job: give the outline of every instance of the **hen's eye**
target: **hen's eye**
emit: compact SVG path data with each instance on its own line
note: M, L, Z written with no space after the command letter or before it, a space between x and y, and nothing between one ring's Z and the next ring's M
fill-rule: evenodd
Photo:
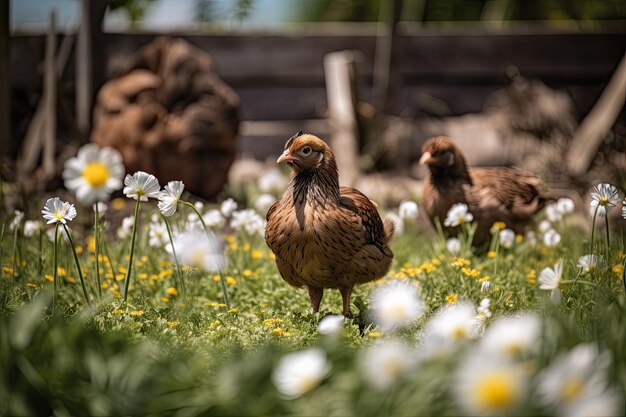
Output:
M311 147L307 146L303 148L301 152L302 152L303 156L304 154L305 156L310 154L312 150L311 151Z

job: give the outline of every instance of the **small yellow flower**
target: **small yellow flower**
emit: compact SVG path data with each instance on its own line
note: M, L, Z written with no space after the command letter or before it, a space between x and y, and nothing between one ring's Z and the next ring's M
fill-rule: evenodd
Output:
M490 228L491 233L496 233L506 228L506 223L501 221L497 221L492 225L491 230Z
M151 274L150 276L150 280L153 281L157 281L159 278L160 277L156 274Z
M517 243L521 243L524 239L524 236L520 234L516 234L515 240Z
M382 335L382 333L377 331L373 331L368 334L368 337L375 338L380 338Z
M117 281L123 281L125 278L125 274L123 274L119 273L121 274L116 274L115 279Z
M3 266L2 269L3 272L7 274L9 274L13 273L13 268Z
M532 279L536 278L536 271L533 269L532 269L527 272L527 278Z
M451 266L460 267L467 266L471 265L471 261L467 259L465 259L461 257L452 257L451 260L450 264Z
M121 210L125 208L125 199L121 198L116 198L111 201L111 208L114 210Z
M173 287L168 287L166 291L168 295L174 296L178 295L178 293L177 289Z
M140 260L145 263L148 262L149 258L145 255L144 255L142 256L141 256Z
M58 267L57 270L58 276L63 277L67 275L66 269L62 267Z
M68 277L67 280L68 283L76 283L76 281L74 277Z
M254 274L253 273L250 269L245 269L242 274L243 274L244 277L250 277Z
M124 313L124 311L120 309L116 309L111 312L115 315L120 315Z
M173 274L173 270L171 269L163 269L159 274L159 278L163 279Z
M283 320L279 318L270 318L263 321L263 325L269 327L274 326L274 325L282 322Z
M236 313L240 310L237 309L239 308L233 307L229 309L228 312L232 313Z
M232 286L236 285L237 284L237 280L231 276L227 276L226 279L226 283Z
M148 278L148 274L144 272L142 273L140 273L137 275L138 279L142 280L146 280Z
M209 327L214 328L220 325L222 323L218 320L214 321L209 324Z
M268 306L268 303L264 302L263 302L259 304L260 306L260 307L264 308Z
M216 274L212 276L212 280L215 282L219 282L220 280L220 275Z
M283 332L284 332L282 328L274 328L272 331L273 334L283 334Z
M169 303L170 302L170 298L166 297L162 297L160 298L161 302L165 303Z
M612 270L620 279L622 276L624 268L623 264L617 264L613 266Z
M178 321L169 321L166 323L168 327L178 327L180 324L180 322Z
M226 304L222 303L212 302L207 302L206 301L205 306L212 307L226 307Z
M487 254L488 257L491 258L495 258L497 256L497 252L493 251L489 251Z
M53 276L49 274L45 274L44 277L44 279L50 282L54 282L54 278Z
M480 275L480 271L476 269L472 269L465 267L464 266L461 270L461 272L467 276L472 277L477 277Z
M142 310L135 310L128 313L132 316L142 316L144 315L144 311Z
M263 257L263 252L259 250L253 250L251 253L251 258L256 260L264 258Z
M244 252L249 252L251 249L251 245L249 243L245 243L247 244L244 244L243 249Z
M36 288L36 285L35 285L31 283L26 283L25 285L28 287L32 288Z
M452 294L450 294L445 297L446 302L447 302L450 304L454 304L457 302L458 298L458 294L454 293Z
M84 248L82 246L78 245L75 248L77 254L82 254L84 252Z
M485 276L480 278L479 281L480 282L488 281L492 278L491 277L487 275Z

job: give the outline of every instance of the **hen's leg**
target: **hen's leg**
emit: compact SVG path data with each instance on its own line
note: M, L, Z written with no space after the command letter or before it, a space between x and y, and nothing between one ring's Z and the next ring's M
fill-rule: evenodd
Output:
M312 306L312 311L313 313L317 313L319 311L319 307L322 299L323 293L323 288L319 288L310 286L308 286L308 290Z
M353 288L354 287L343 287L345 288L340 288L340 292L342 296L343 306L343 315L347 317L351 316L350 309L350 299Z

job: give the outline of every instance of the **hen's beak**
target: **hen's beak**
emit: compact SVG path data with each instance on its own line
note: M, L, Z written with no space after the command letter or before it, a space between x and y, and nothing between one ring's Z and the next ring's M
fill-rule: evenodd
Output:
M279 164L285 162L287 163L295 161L297 158L291 155L288 149L283 152L283 153L277 160L277 164Z
M420 159L419 162L420 165L429 165L433 160L432 156L430 152L425 152Z

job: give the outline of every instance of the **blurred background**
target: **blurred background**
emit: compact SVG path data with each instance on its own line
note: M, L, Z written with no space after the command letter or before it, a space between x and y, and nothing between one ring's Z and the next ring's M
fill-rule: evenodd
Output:
M423 142L431 136L444 134L456 139L472 165L514 165L537 172L555 189L581 189L600 179L624 185L626 138L624 103L626 84L626 2L615 0L156 0L10 0L0 4L0 130L3 178L32 191L58 188L61 163L88 140L121 149L128 172L140 169L153 173L162 181L182 178L195 195L213 200L228 185L246 185L272 166L286 139L300 129L329 140L337 156L342 180L389 202L418 193L423 172L417 163Z

